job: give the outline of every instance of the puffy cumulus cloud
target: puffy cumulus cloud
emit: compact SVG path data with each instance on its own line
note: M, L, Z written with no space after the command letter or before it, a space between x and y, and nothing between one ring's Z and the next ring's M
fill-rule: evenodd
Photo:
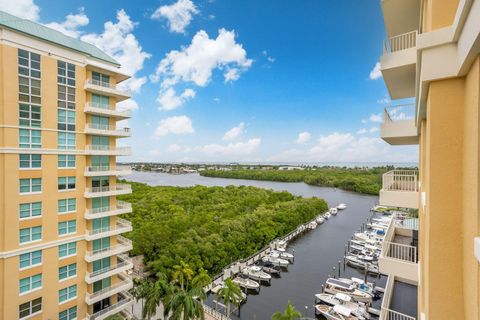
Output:
M370 133L373 133L379 131L379 128L377 127L371 127L369 130Z
M76 38L80 36L83 32L79 28L83 27L89 24L89 19L85 12L82 6L77 14L71 14L67 15L64 21L60 23L56 22L47 23L46 26L56 30L63 33L68 36Z
M179 50L172 50L161 60L156 69L154 74L149 77L153 83L161 81L160 97L165 92L179 83L192 84L201 87L205 87L211 80L213 72L217 69L224 70L224 77L226 82L234 81L239 79L241 73L250 68L253 61L247 58L247 54L242 45L236 42L234 31L228 31L220 28L217 38L210 38L206 31L201 30L195 34L190 45ZM162 108L166 107L159 101Z
M151 16L152 19L166 19L168 23L170 32L184 33L186 28L191 22L193 18L193 15L200 13L194 3L190 0L179 0L171 5L165 5L158 8L155 11Z
M305 143L311 139L311 134L308 132L301 132L302 133L299 133L297 138L294 143L301 144Z
M371 122L380 123L383 121L382 116L380 113L378 114L371 114L369 118L369 119Z
M239 157L251 155L253 153L260 147L261 143L261 138L253 138L244 142L230 143L225 145L215 144L209 144L195 147L193 150L197 152L202 153L208 156L232 156Z
M21 18L30 20L34 21L38 21L40 17L39 14L41 9L35 4L33 0L15 0L17 1L2 0L0 3L0 10Z
M169 111L177 108L187 101L193 99L197 93L192 89L186 89L179 95L177 95L175 89L169 88L165 90L158 93L157 101L160 105L159 109Z
M194 133L194 129L192 125L192 122L190 118L186 116L175 116L163 119L159 122L157 127L155 131L155 136L160 137L165 136L169 134L187 134Z
M222 139L222 140L226 141L230 141L235 139L239 137L244 131L245 126L244 122L242 122L237 126L232 128L225 133Z
M124 81L121 85L135 92L139 92L143 84L147 81L147 77L137 77L137 73L142 70L146 59L150 58L150 54L144 51L133 32L138 23L133 22L124 10L117 11L117 22L108 21L104 23L104 31L101 33L92 33L81 36L81 40L93 44L117 60L121 65L121 71L133 76L131 79Z
M357 134L361 135L366 133L369 131L367 129L363 128L362 128L358 130L357 133Z
M381 69L381 65L380 62L377 62L374 67L370 72L369 77L372 80L376 80L382 77Z

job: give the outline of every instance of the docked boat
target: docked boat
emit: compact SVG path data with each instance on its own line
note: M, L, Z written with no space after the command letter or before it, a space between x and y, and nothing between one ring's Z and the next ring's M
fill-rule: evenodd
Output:
M317 217L316 221L319 225L324 223L325 219L322 217Z
M268 273L272 275L280 275L281 269L281 267L273 264L269 261L263 262L264 261L260 261L256 264L260 266L261 266L263 271Z
M343 210L347 208L347 205L343 203L341 203L335 207L339 210Z
M331 216L330 212L327 212L324 216L324 217L327 221Z
M225 287L224 283L222 281L222 283L211 289L211 291L215 294L217 294L220 289ZM246 302L248 295L243 292L241 292L241 303Z
M324 292L332 294L342 293L351 296L355 301L367 303L371 303L373 297L369 294L357 289L355 285L346 283L337 279L330 278L325 282Z
M330 305L330 306L341 305L351 310L352 314L356 316L360 319L370 319L371 317L367 310L366 304L353 302L350 296L342 293L338 293L334 295L330 294L321 293L315 295L315 303L318 304L320 303Z
M253 280L249 279L249 277L243 274L239 274L238 276L233 279L233 283L234 282L241 287L247 289L256 290L257 292L260 288L260 284L257 282Z
M288 267L290 261L280 258L278 254L277 255L273 254L274 255L270 254L262 258L262 261L267 262L267 261L272 263L273 265L283 267Z
M350 285L354 285L358 290L365 292L369 294L374 298L378 298L380 295L380 293L376 291L376 290L373 283L365 283L365 281L359 278L353 277L349 278L339 278L338 280L342 281Z
M344 257L348 265L358 268L362 270L366 270L371 273L379 273L379 269L378 266L372 263L362 260L356 256L352 255L348 255Z
M271 275L263 271L261 267L257 266L249 266L245 268L242 271L243 274L248 276L250 279L258 281L270 282L271 278Z
M294 261L294 255L291 253L285 251L287 250L280 248L276 250L276 253L278 253L280 258L286 259L287 260L291 263L295 262Z
M315 311L317 315L319 314L323 315L326 319L331 320L359 320L361 319L353 315L351 311L347 308L340 305L336 305L332 307L325 304L320 304L315 306Z
M337 214L338 210L337 208L330 208L329 210L330 214L335 215Z
M276 249L277 249L281 248L286 249L287 245L287 242L283 240L278 240L275 245Z
M313 221L309 223L308 226L309 228L313 230L314 229L317 227L317 223L314 221Z

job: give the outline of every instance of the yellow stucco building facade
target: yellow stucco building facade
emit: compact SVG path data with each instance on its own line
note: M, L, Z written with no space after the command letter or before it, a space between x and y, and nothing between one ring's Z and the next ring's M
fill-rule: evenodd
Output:
M0 12L0 319L84 319L97 320L125 312L134 301L127 291L132 287L132 279L127 275L133 264L126 254L132 247L131 242L120 235L131 230L131 224L117 215L131 212L131 205L117 200L115 196L132 192L128 185L117 184L116 176L130 173L130 168L116 165L116 156L130 154L130 148L117 146L117 139L130 136L129 128L118 128L115 122L131 117L129 110L119 110L115 103L129 98L131 93L117 84L129 78L120 71L118 63L97 48L40 25Z
M411 245L409 249L416 253L414 257L392 259L388 274L395 279L417 286L418 308L416 315L406 315L390 309L388 303L382 306L382 315L386 320L399 313L398 319L463 319L480 320L480 217L479 213L480 181L479 163L480 85L480 1L466 0L383 0L382 5L387 35L381 66L383 77L393 102L393 106L385 108L385 120L381 128L381 137L392 145L419 145L419 169L407 172L393 171L386 174L380 197L380 204L418 209L418 242Z

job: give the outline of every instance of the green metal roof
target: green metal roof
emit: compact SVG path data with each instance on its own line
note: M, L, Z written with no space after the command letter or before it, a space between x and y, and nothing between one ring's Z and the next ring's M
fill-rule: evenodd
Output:
M67 36L60 32L37 23L11 15L0 10L0 26L20 32L36 38L40 39L74 50L118 66L120 64L94 45L85 42L78 39Z

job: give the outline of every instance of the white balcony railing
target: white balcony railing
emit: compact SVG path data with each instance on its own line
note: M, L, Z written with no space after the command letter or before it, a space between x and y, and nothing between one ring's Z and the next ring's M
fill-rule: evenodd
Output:
M95 197L110 196L126 194L128 194L132 192L131 186L128 184L115 184L117 185L110 186L96 187L86 188L84 193L84 197L89 198Z
M131 166L126 166L119 165L115 166L89 166L85 167L85 170L84 175L87 176L114 175L126 175L131 173L132 171Z
M382 308L383 317L380 318L383 320L416 320L415 318L393 310L386 308Z
M416 41L418 32L419 31L415 30L410 32L402 34L389 38L384 41L384 54L388 54L416 47Z
M393 170L384 174L382 178L383 182L382 191L403 191L418 192L418 170Z
M134 300L133 296L132 296L127 292L125 291L118 294L123 296L123 298L116 303L107 307L107 308L101 310L93 314L87 314L86 316L86 320L102 320L114 314L116 314L126 309L132 305Z
M132 279L127 276L123 274L118 274L119 281L112 285L108 287L102 289L93 293L86 293L86 297L85 300L88 305L90 305L101 300L111 296L122 291L126 291L132 288L133 284Z
M89 241L109 236L112 236L132 231L132 225L130 221L121 218L117 218L115 224L110 226L105 227L91 230L87 230L86 235L86 240Z
M131 136L131 129L126 127L124 128L118 128L115 126L100 124L91 123L87 123L85 126L85 133L98 134L103 134L122 137L122 136L126 137Z
M121 254L129 251L133 249L132 241L122 236L117 235L117 245L112 246L104 248L96 249L91 251L87 251L85 255L85 261L90 262L100 259L115 255Z
M86 272L85 281L89 284L107 277L124 272L133 268L133 263L131 259L125 254L121 254L117 256L117 263L113 265L107 267L93 272Z
M85 219L93 219L100 218L117 215L122 214L131 213L132 211L132 207L131 203L128 203L123 201L117 200L115 206L110 206L90 209L86 209L85 214Z
M131 155L131 148L129 147L117 147L106 145L86 145L85 148L85 153L89 155Z
M118 110L113 106L92 102L86 102L84 112L100 115L104 115L116 117L121 118L131 118L132 114L131 110Z
M86 80L85 84L85 88L95 87L99 89L108 89L108 90L117 92L122 95L127 96L131 96L131 91L128 90L113 84L100 81L89 78L89 79Z
M405 105L389 106L385 107L384 110L384 123L388 123L400 121L405 120L410 120L415 119L415 104L403 104Z
M384 241L382 244L382 255L386 257L412 263L417 263L417 248L413 246L392 242Z

